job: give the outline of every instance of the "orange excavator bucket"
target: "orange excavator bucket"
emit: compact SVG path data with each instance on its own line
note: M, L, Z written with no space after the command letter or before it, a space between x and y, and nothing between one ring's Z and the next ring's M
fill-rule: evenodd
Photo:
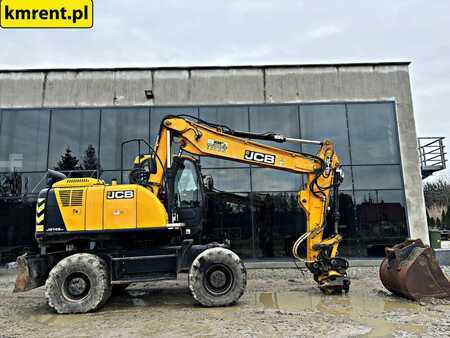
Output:
M414 300L418 300L431 297L438 298L450 298L450 282L441 270L432 250L429 246L424 245L421 240L408 240L391 248L385 248L386 256L380 267L380 279L385 288L394 294L403 297Z

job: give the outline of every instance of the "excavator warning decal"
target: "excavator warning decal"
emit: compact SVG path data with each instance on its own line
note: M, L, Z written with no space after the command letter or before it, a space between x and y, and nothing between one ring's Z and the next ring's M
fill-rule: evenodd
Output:
M276 156L274 155L266 154L247 150L245 152L244 159L258 162L263 163L270 164L274 165L275 163Z
M228 148L228 144L225 142L209 139L207 141L207 146L208 150L211 150L221 152L226 152Z

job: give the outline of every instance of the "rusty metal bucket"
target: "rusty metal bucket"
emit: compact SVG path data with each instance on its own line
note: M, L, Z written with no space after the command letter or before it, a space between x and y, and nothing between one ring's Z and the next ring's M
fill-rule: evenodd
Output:
M25 254L18 257L16 261L17 263L17 275L15 284L14 293L27 291L41 286L45 284L45 275L41 272L46 270L43 266L43 260L35 257Z
M431 297L440 298L450 298L450 282L441 270L432 250L429 246L424 245L421 240L408 240L391 248L385 248L386 256L380 267L380 279L385 288L394 294L403 297L414 300Z

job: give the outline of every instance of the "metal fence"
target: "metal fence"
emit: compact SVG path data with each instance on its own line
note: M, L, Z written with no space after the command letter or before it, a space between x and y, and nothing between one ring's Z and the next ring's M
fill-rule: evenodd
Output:
M418 147L420 163L421 165L422 177L425 178L440 170L446 169L446 155L444 141L445 137L419 137L418 140Z

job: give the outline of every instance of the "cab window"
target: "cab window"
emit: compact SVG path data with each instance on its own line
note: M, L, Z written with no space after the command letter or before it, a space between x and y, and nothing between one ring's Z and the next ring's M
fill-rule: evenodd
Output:
M184 161L184 167L180 167L180 168L177 172L175 179L175 184L174 189L177 207L182 208L187 208L198 207L200 204L200 198L198 186L198 176L194 164L190 161Z

